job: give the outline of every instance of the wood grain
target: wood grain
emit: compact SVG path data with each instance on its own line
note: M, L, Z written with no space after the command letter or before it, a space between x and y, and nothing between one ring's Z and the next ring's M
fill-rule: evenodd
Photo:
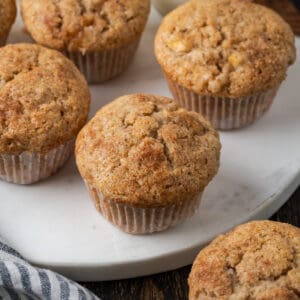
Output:
M86 283L84 285L91 290L103 300L188 300L188 291L187 280L190 270L190 266L188 266L174 271L156 275L141 278L110 282ZM300 227L300 186L298 189L290 199L272 218L273 220L290 223L296 226Z

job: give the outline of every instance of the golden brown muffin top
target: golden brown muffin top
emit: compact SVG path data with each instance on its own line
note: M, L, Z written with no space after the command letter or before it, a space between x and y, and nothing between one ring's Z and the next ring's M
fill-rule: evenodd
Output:
M30 44L16 44L0 48L0 153L19 153L25 151L32 151L43 152L54 148L75 136L85 123L89 111L90 95L86 82L74 64L57 51L48 49L41 46Z
M59 50L67 49L70 51L80 51L82 52L112 49L125 46L138 39L145 26L150 8L150 0L63 0L59 1L55 0L22 0L22 14L27 29L37 43Z
M16 14L16 7L15 0L1 0L0 3L0 35L1 35L9 31L15 20Z
M201 115L178 107L171 99L159 96L139 94L134 94L121 97L99 110L95 117L80 131L76 143L76 157L77 165L82 176L87 182L111 200L140 207L153 207L181 202L188 198L194 197L203 190L216 173L219 167L220 144L218 134Z
M239 98L262 92L277 86L285 79L288 66L295 61L294 35L288 24L275 12L265 7L246 0L194 0L176 9L165 17L158 31L155 42L155 50L158 61L169 78L179 84L198 93L208 95L214 95L222 97Z
M189 300L206 300L210 299L229 300L293 300L300 299L300 229L291 225L287 224L269 221L255 221L237 227L225 235L218 236L211 244L201 251L194 262L189 278L190 293Z

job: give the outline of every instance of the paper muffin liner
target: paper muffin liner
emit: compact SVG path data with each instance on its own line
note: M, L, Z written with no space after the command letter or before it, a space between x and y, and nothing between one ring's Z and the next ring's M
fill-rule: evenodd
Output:
M200 204L202 193L191 199L186 199L181 203L162 207L148 208L143 208L131 206L111 200L98 191L86 182L87 188L95 204L98 211L110 222L121 230L131 234L147 234L165 230L182 222L196 212Z
M264 115L270 108L273 102L279 87L274 88L258 94L247 97L235 99L202 95L196 93L182 86L167 78L168 84L176 102L181 106L189 110L195 111L201 114L211 122L214 128L222 130L226 130L237 129L249 125Z
M46 153L41 154L36 152L23 152L20 154L0 154L0 179L10 182L20 184L30 184L39 181L48 177L55 173L68 159L73 152L74 146L74 139L72 139L54 149L53 149Z
M63 51L64 55L73 61L78 68L85 77L88 83L92 84L95 83L100 83L110 79L118 75L127 69L137 49L139 44L139 39L125 47L103 51L87 52L83 55L80 51L76 52Z

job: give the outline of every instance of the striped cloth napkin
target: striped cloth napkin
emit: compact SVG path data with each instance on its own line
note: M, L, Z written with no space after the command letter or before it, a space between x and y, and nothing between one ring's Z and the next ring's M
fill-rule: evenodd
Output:
M78 284L58 274L48 270L33 267L23 259L19 253L10 247L0 238L0 299L9 300L29 300L50 300L54 299L69 300L98 300L100 299Z

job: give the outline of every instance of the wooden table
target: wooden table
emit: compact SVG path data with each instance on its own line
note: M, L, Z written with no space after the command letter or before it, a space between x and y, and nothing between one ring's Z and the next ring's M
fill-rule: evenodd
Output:
M142 278L141 278L110 282L100 282L83 284L101 298L103 300L173 300L183 300L188 299L188 292L187 279L191 266L188 266L174 271ZM271 218L274 220L289 223L300 227L300 186L298 189L285 205Z

